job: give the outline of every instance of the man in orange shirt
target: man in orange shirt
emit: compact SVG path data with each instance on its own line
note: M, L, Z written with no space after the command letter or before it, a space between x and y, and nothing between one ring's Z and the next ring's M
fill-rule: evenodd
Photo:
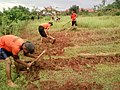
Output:
M73 9L72 11L71 18L72 22L72 26L75 26L73 25L77 26L76 20L77 16L77 15Z
M53 40L52 44L56 43L55 42L55 38L54 38L51 36L50 36L48 31L51 26L53 26L53 23L51 22L46 23L40 24L40 25L38 29L39 32L42 37L41 41L43 41L43 38L49 38Z
M7 84L8 86L13 87L18 86L12 82L11 75L11 63L12 63L9 57L11 56L13 57L15 62L16 70L18 73L18 64L22 64L26 66L26 67L30 67L31 65L31 63L26 63L23 61L19 60L18 52L19 53L22 49L24 54L24 55L32 58L36 58L28 53L32 53L31 54L33 53L35 48L33 44L31 42L27 41L26 42L22 39L19 37L12 35L4 35L6 36L1 36L0 39L0 59L4 59L6 63L6 68Z

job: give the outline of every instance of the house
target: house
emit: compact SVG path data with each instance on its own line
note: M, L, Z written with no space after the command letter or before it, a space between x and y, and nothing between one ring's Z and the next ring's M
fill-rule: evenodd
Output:
M95 12L95 10L90 8L84 9L86 8L81 8L80 7L79 12L84 11L91 12Z
M44 9L40 11L40 14L45 16L50 15L50 16L54 15L58 15L62 13L61 12L56 10L53 8L51 7L53 6L48 6L50 7L44 7Z

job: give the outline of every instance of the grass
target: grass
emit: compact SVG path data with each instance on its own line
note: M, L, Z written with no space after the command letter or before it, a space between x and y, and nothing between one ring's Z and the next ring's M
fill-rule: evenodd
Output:
M45 70L41 71L40 75L41 77L41 81L54 81L59 82L60 85L62 85L69 81L73 80L74 84L76 81L77 83L80 82L97 82L95 83L103 85L104 90L112 90L112 88L115 82L120 82L120 71L119 73L120 69L120 65L119 63L117 64L105 63L107 64L98 64L94 67L95 69L95 71L93 72L91 67L88 69L92 72L87 72L83 71L82 74L78 74L78 73L69 68L63 69L65 70L59 71Z
M6 83L6 78L5 67L5 63L4 62L0 62L0 74L1 72L0 77L0 90L22 90L19 88L12 88L7 86ZM16 74L12 68L12 78L15 83L17 82L18 83L19 82L18 86L19 85L22 85L20 83L22 82L20 81L24 81L22 77L21 78L22 80L16 80L15 77L16 79Z
M120 27L120 24L118 23L120 20L120 19L117 18L119 17L106 16L108 17L104 16L101 16L103 17L82 17L78 18L78 23L79 27L88 28L99 28L97 29L104 28L110 28L113 27L111 28Z
M117 45L111 44L109 45L94 45L90 46L89 44L89 46L85 46L73 47L69 47L65 48L65 56L67 57L70 56L68 57L73 57L79 55L81 53L88 53L93 54L106 53L119 53L120 49L120 44L115 44Z
M48 81L46 80L50 81L48 80L52 81L56 81L60 83L61 85L66 84L64 83L70 80L68 79L72 79L70 78L77 80L81 78L81 76L76 72L69 68L65 68L64 70L58 71L47 70L41 71L40 75L41 77L41 81Z
M20 35L20 32L25 26L28 22L26 21L19 21L16 23L17 22L12 22L11 25L11 27L8 26L3 24L3 25L0 26L0 36L4 34L2 32L6 33L7 32L9 31L10 32L11 30L12 34L16 35Z
M119 63L117 64L112 65L108 63L109 64L100 64L96 65L95 69L96 67L96 72L91 72L91 76L93 76L95 82L100 83L104 85L104 89L107 90L105 89L110 90L112 90L112 87L116 87L114 85L115 81L116 83L119 82L120 82L120 77L119 79L120 75L120 67L119 69L120 65Z
M111 28L120 27L119 20L120 22L120 20L119 16L114 17L110 16L106 16L94 17L84 17L78 16L77 21L78 27L81 28L87 28L91 29L89 28L93 29L98 28L96 29L105 28ZM67 28L71 26L71 22L68 22L72 20L70 20L70 16L66 16L61 18L61 22L56 22L58 23L54 22L54 24L53 28ZM62 26L65 25L64 27Z
M94 17L84 17L78 16L77 23L78 23L78 27L81 28L97 29L104 28L114 28L119 27L120 29L120 23L119 25L120 17L118 16L113 16L115 17L109 16ZM50 19L51 20L45 20L47 19L43 18L39 20L30 21L30 23L26 28L33 30L37 30L39 25L42 23L46 23L50 21L54 22L53 23L52 29L54 29L54 31L59 31L59 29L63 28L67 28L71 27L71 22L68 22L72 20L70 20L70 16L63 16L65 17L61 17L61 21L60 22L56 22Z
M106 83L104 84L110 84L114 82L120 82L120 78L117 77L120 77L120 71L119 73L120 70L119 65L120 67L119 63L114 65L108 64L99 64L95 66L97 67L95 67L98 75L96 79L96 76L94 76L96 81L99 83L104 83L102 84ZM94 72L93 73L94 75ZM103 80L102 81L102 79L103 79Z
M72 40L75 45L74 47L66 47L65 50L65 56L55 56L55 58L67 58L74 57L78 55L83 52L91 53L95 54L98 53L108 53L113 52L111 53L118 52L119 54L120 50L120 43L119 39L120 33L120 27L119 20L120 22L120 17L105 16L99 17L83 17L79 16L77 20L78 25L79 29L77 32L82 33L90 32L90 37L88 37L94 40L99 39L101 40L91 42L83 43L79 42L79 39L76 38L79 36L75 35L77 37L73 38L71 37ZM70 68L66 68L63 70L59 71L45 70L41 70L40 75L40 81L43 81L54 80L58 82L62 85L67 82L67 80L73 79L76 82L86 82L84 81L92 82L96 82L101 84L104 85L105 90L111 90L112 85L111 84L115 82L120 82L120 64L114 64L109 63L105 64L99 64L95 66L96 71L93 72L91 67L88 65L90 72L90 73L84 71L82 74L79 74ZM21 77L16 79L16 74L14 69L12 69L12 77L15 83L19 85L21 87L17 88L11 88L6 86L5 84L6 78L5 69L5 65L4 63L0 63L0 90L25 90L23 89L27 83L24 76L22 74ZM38 30L38 26L42 23L48 22L49 20L52 21L48 18L43 18L43 19L31 21L28 21L28 22L24 28L24 30L28 31L29 33L26 34L34 34L38 33L37 28ZM66 24L70 19L70 17L69 16L65 16L61 18L61 22L54 22L54 26L53 26L51 31L54 31L59 32L61 28L68 28L72 25L70 23ZM118 37L114 39L116 40L107 40L107 38L110 39L113 37ZM37 36L33 38L31 39L34 40L38 39L38 36ZM38 81L34 82L39 86L39 82ZM87 75L92 76L92 78L86 77L84 76L89 76ZM66 23L65 27L62 26ZM86 37L84 36L83 36L84 38ZM71 32L74 33L76 32Z
M70 38L72 42L75 45L71 47L67 47L63 49L65 49L65 53L64 53L66 57L73 57L79 55L81 53L89 53L93 54L106 53L119 53L120 49L120 30L117 28L107 28L103 29L87 29L74 32L73 32L74 37L72 37Z
M77 56L81 52L95 53L103 53L118 52L120 51L120 47L119 38L118 39L114 41L110 41L105 38L118 37L119 37L120 33L119 30L120 26L118 22L120 21L120 19L119 17L103 16L101 17L78 17L77 23L78 21L78 27L81 29L77 32L83 33L81 32L90 32L91 34L90 38L95 39L102 38L101 40L94 42L94 41L91 43L87 43L79 46L78 43L80 42L74 42L77 40L77 36L73 39L73 43L77 44L78 46L73 47L69 47L65 48L65 56L54 56L52 57L59 58L68 58ZM42 81L56 81L62 85L64 84L71 79L73 79L74 82L95 82L99 83L103 85L104 83L104 88L110 90L112 86L111 87L111 83L115 82L119 82L119 64L115 65L107 64L99 64L95 66L96 70L96 71L93 72L91 67L89 67L90 73L84 71L82 74L79 74L71 69L72 68L65 68L64 70L60 71L46 70L42 70L40 73L41 82ZM67 25L66 23L70 20L70 16L66 16L61 18L61 22L54 22L54 25L52 26L52 30L49 31L56 31L56 32L60 31L61 28L69 28L71 25L69 22ZM43 18L44 19L40 20L30 21L30 24L25 28L30 31L32 32L30 33L37 33L37 29L39 25L39 24L44 23L50 21ZM94 76L91 78L86 76L90 76ZM107 76L112 75L109 77L113 77L114 78L110 78ZM36 82L39 87L39 82ZM63 26L65 23L66 25L63 27ZM84 29L84 28L88 28L89 29ZM75 33L74 31L73 33ZM105 83L106 82L108 83Z

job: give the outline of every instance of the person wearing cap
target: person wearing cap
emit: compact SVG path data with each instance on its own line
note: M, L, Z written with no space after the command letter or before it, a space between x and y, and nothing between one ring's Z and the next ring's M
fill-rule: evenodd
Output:
M33 53L35 48L33 44L32 43L28 41L24 41L22 38L12 35L3 35L5 36L1 36L0 39L0 60L5 60L6 64L6 75L7 77L6 82L8 86L13 87L18 86L14 83L13 82L11 78L11 63L12 63L10 58L8 57L12 56L15 62L16 70L18 73L17 69L18 70L17 68L19 64L21 64L27 67L30 67L31 65L31 63L27 63L23 61L20 60L18 54L22 49L24 54L24 55L32 58L36 58L35 57L31 55L29 55Z
M53 27L53 22L49 22L47 23L43 23L39 25L38 29L39 33L42 37L41 41L43 41L43 38L48 38L49 40L49 38L53 40L52 44L56 43L55 42L55 38L54 38L51 36L49 34L48 30L49 30L52 25Z

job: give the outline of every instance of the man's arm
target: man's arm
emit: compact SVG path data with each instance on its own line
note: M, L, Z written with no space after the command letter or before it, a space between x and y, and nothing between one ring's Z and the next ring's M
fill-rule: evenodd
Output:
M16 55L13 56L15 62L19 63L28 67L32 66L31 65L31 63L26 63L18 58L20 57Z
M49 34L48 29L49 29L48 27L45 31L48 36Z
M27 53L24 53L25 56L32 58L37 58L37 56Z

